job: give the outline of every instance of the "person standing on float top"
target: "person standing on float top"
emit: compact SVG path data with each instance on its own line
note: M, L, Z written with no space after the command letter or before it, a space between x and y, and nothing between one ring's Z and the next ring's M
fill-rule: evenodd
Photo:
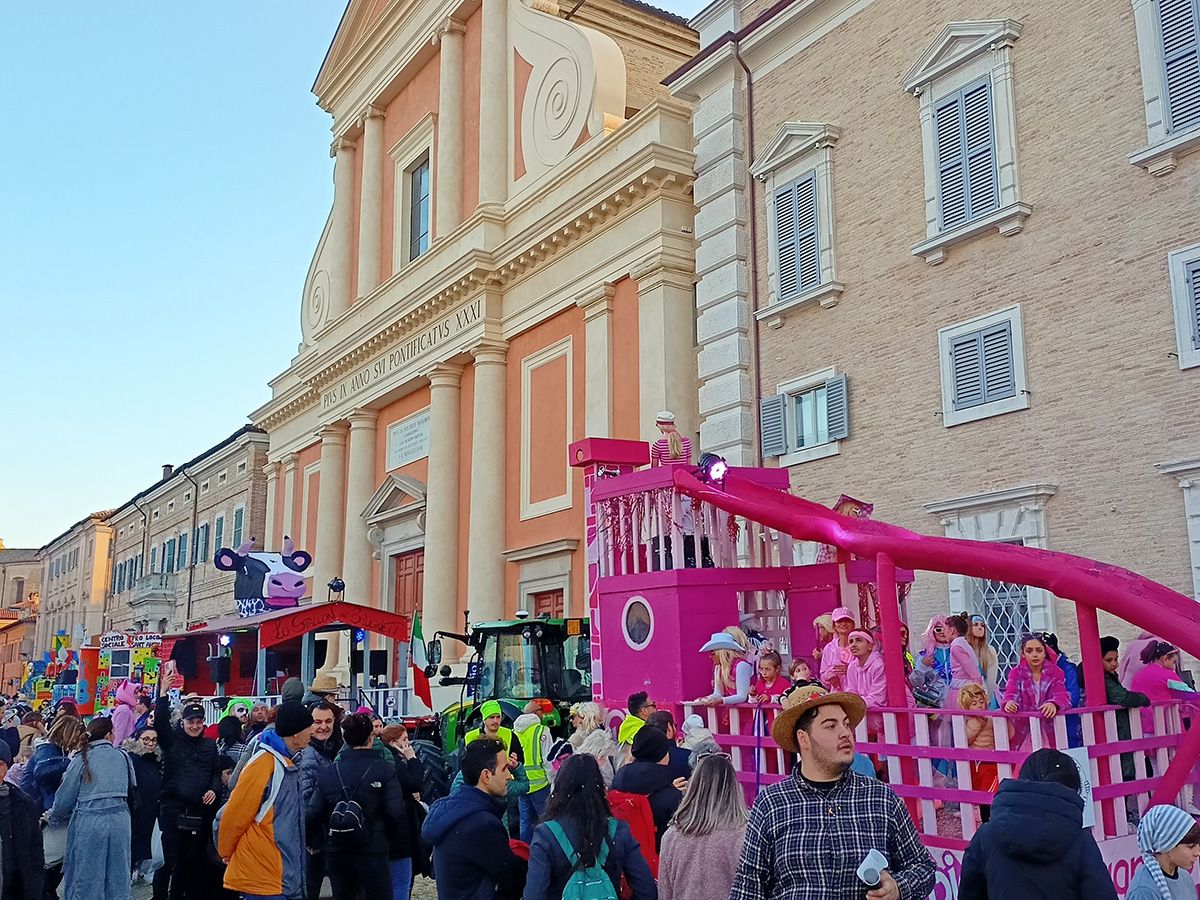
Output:
M937 869L902 801L887 786L873 778L850 771L854 758L854 729L867 712L862 697L848 693L828 693L817 684L795 687L780 699L784 710L775 720L771 736L782 749L801 755L792 775L761 790L754 802L729 900L885 900L925 900L933 888ZM868 890L855 873L871 850L878 850L889 861L876 888Z

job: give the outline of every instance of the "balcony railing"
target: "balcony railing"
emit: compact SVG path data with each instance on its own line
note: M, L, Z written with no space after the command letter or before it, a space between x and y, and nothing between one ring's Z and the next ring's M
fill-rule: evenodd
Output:
M136 604L158 600L165 600L174 602L176 598L176 575L172 573L151 573L138 578L135 584L131 604Z

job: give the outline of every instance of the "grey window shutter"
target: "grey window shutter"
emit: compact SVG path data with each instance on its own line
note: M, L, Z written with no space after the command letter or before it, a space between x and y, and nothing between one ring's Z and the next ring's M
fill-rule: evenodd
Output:
M797 264L799 275L799 291L803 292L820 284L820 267L816 178L814 172L796 182L794 189L796 206Z
M1010 322L1006 321L982 330L981 337L984 383L984 401L988 402L1015 396L1015 370Z
M952 338L950 349L953 385L952 398L954 409L959 410L979 405L984 401L981 335L978 331Z
M1160 0L1159 11L1169 126L1171 133L1200 123L1200 4L1195 0Z
M783 301L797 294L799 290L796 208L796 193L797 185L793 183L775 192L776 262L778 285L778 300Z
M826 394L827 424L828 437L830 441L845 439L848 435L847 379L844 374L825 381Z
M780 394L760 399L760 437L763 457L777 457L787 453L786 413L787 395Z
M991 88L991 82L985 79L944 98L934 109L935 150L939 177L938 195L942 230L950 229L998 208L998 187Z
M1187 272L1186 285L1189 316L1190 320L1189 325L1193 349L1200 350L1200 259L1188 265Z

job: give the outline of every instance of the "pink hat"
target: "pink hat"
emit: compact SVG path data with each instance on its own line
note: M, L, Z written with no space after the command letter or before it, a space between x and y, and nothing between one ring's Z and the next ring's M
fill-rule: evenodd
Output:
M355 714L360 715L365 715L373 718L375 715L374 710L364 705L358 707L355 712Z
M844 607L838 607L832 611L832 618L834 622L847 619L852 621L856 621L854 616L848 608Z

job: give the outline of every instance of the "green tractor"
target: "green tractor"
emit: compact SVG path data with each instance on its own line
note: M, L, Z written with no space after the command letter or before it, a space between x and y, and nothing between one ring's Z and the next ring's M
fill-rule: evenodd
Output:
M488 699L500 702L504 726L510 728L531 699L547 699L551 707L541 718L557 736L566 736L569 729L569 706L592 699L590 642L590 621L586 618L555 619L519 613L517 619L479 623L470 627L467 635L437 631L426 647L428 677L440 676L441 687L461 686L460 699L434 715L407 723L416 731L414 745L426 769L426 803L449 792L449 777L468 732L482 726L479 706ZM465 645L471 652L463 675L455 676L449 665L442 665L442 638L450 638Z

